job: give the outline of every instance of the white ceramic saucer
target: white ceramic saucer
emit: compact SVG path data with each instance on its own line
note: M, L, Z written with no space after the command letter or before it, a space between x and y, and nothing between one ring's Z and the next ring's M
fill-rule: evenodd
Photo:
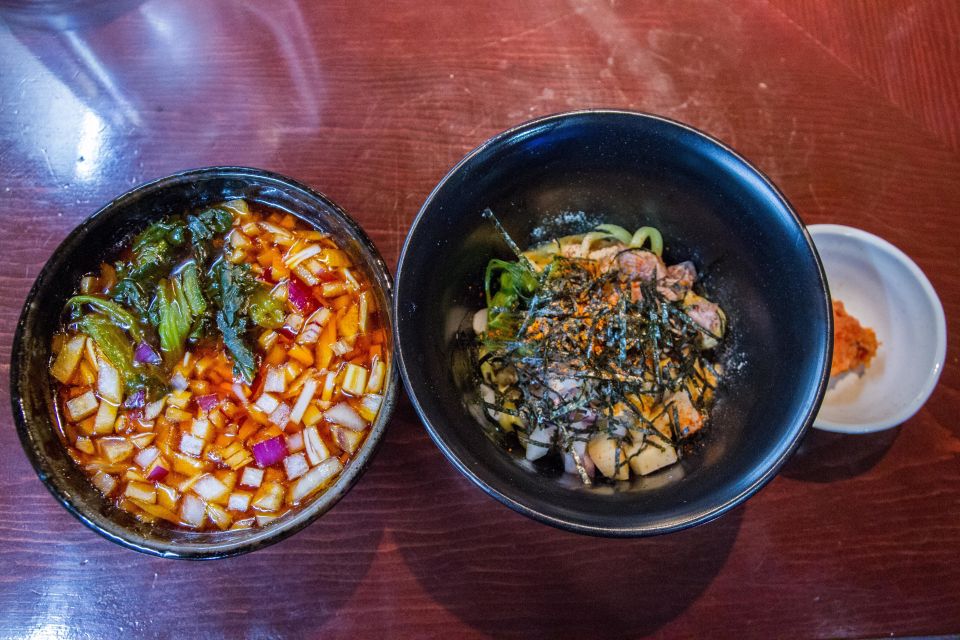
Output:
M832 297L843 302L847 311L867 327L873 328L880 343L876 357L864 372L847 372L832 381L813 426L824 430L843 433L869 433L897 426L915 414L931 394L943 369L946 347L945 317L940 300L926 276L908 256L887 241L859 229L838 225L827 224L808 227L823 263Z

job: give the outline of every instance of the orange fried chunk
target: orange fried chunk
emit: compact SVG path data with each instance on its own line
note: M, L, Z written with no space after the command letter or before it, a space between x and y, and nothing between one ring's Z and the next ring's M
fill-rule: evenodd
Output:
M836 299L833 303L834 329L834 348L830 375L835 376L861 366L867 367L875 355L878 347L878 343L875 332L871 328L863 327L857 319L846 312L843 302Z

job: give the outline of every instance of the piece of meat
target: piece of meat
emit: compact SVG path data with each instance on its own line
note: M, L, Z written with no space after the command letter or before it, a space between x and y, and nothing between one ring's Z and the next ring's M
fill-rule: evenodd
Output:
M659 280L666 276L667 270L662 260L655 254L648 251L638 250L630 250L619 253L616 259L618 268L623 276L628 280L639 280L644 281Z
M711 348L717 344L716 338L723 336L725 320L723 313L719 305L689 291L684 298L684 310L691 319L716 337L701 335L703 348Z
M658 430L668 436L671 429L672 417L675 409L677 426L680 436L685 437L697 432L702 428L704 421L703 417L693 404L690 397L686 391L678 391L665 397L664 402L665 410L655 424Z
M658 282L658 292L668 300L673 301L682 299L691 288L696 281L696 269L693 263L689 261L685 261L666 268L666 274L664 278Z
M616 263L617 256L626 249L624 244L617 244L590 251L587 257L596 262L599 273L604 273L611 269Z

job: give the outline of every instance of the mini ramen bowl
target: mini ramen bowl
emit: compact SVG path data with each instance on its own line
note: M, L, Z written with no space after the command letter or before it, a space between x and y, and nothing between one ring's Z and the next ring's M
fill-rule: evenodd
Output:
M932 285L917 265L904 253L886 240L862 230L842 225L822 224L809 227L825 268L828 283L833 299L843 301L846 311L874 330L880 343L874 360L864 370L843 373L831 381L813 427L838 433L857 434L869 433L898 426L914 415L931 395L943 370L946 352L946 323L942 305Z
M430 436L451 463L485 492L520 513L560 528L588 534L626 537L667 533L710 521L747 499L769 481L792 453L815 416L827 386L832 346L832 315L822 267L809 235L789 204L767 178L724 144L686 125L642 113L603 110L565 113L529 122L499 134L472 151L446 175L425 201L405 241L396 276L395 310L396 348L406 389ZM721 305L729 319L728 337L719 356L728 369L702 441L678 463L651 475L615 485L583 486L552 464L532 464L498 446L484 426L468 355L472 338L471 317L483 304L483 270L491 258L514 259L496 228L480 214L489 206L520 247L566 234L581 233L604 221L632 229L651 224L663 233L666 263L694 260L710 298Z
M42 269L27 298L15 333L11 371L11 397L18 434L24 449L40 479L59 502L80 521L109 540L136 551L167 558L216 559L253 551L281 540L305 527L333 506L352 487L369 464L394 408L398 386L396 367L391 361L383 406L361 448L334 483L307 504L262 528L217 532L195 532L141 522L100 494L70 457L57 432L52 380L49 374L52 334L57 331L65 301L73 294L81 276L95 270L126 239L162 216L233 198L243 198L289 212L313 227L328 232L365 272L376 292L385 324L390 322L392 280L384 261L367 235L343 210L325 196L284 176L256 169L237 167L212 167L181 172L137 187L117 198L85 220L67 236Z

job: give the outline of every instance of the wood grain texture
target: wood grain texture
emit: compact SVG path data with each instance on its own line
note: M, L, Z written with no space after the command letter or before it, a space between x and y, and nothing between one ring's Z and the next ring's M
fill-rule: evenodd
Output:
M407 228L430 189L462 155L494 133L532 117L573 108L604 106L651 111L688 122L728 142L770 175L808 223L834 222L858 226L889 239L919 262L941 296L948 320L948 363L929 403L900 429L852 439L812 432L782 474L743 507L702 528L651 540L598 540L555 531L513 513L477 491L444 460L403 400L376 460L357 487L329 514L291 539L248 556L209 563L164 562L123 550L82 527L49 496L21 453L8 411L0 422L0 638L225 637L271 638L402 637L850 637L960 632L960 352L960 274L956 218L960 205L960 91L957 84L959 3L900 0L888 2L661 0L498 0L482 3L171 0L44 3L42 14L17 0L0 0L0 298L0 369L7 377L12 336L21 303L39 269L69 230L109 199L136 184L187 167L233 163L267 168L295 177L327 193L362 223L393 266Z

